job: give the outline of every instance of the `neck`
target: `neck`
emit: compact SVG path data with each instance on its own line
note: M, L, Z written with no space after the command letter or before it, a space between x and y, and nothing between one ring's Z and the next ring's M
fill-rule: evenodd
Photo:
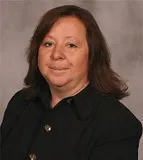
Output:
M73 85L67 85L60 87L56 87L50 86L51 94L52 98L51 100L51 104L52 108L60 101L65 98L68 97L76 95L78 93L86 87L89 83L88 80L87 82L75 84Z

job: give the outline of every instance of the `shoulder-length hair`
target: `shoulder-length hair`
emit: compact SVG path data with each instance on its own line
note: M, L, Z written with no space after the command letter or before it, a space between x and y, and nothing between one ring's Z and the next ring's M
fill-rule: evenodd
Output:
M30 44L27 51L27 59L29 66L28 72L24 80L24 84L25 84L27 88L32 89L36 92L39 88L47 83L46 81L41 74L38 68L38 61L37 63L38 56L38 52L40 45L42 42L45 36L50 30L56 21L60 18L68 16L73 16L77 18L82 21L86 29L86 37L89 49L89 61L88 78L90 83L95 85L98 90L102 93L104 94L113 96L118 99L122 99L124 97L129 95L127 91L128 88L125 82L120 78L118 74L113 71L110 64L111 64L110 59L110 53L102 32L101 32L97 23L91 13L85 9L82 8L74 5L63 5L65 6L60 6L52 9L47 12L42 16L38 25L31 39Z

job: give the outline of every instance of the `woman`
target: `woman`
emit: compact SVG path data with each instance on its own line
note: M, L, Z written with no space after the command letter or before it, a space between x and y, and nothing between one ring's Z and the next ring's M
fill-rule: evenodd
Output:
M24 81L26 86L24 89L16 93L10 101L6 109L2 125L2 160L24 160L28 159L33 160L95 160L137 160L138 154L138 148L139 142L142 132L142 127L139 121L119 100L127 96L128 94L126 85L112 69L110 66L110 55L103 36L96 22L91 14L86 10L73 5L66 5L52 9L43 15L35 31L30 43L28 50L28 57L29 69Z

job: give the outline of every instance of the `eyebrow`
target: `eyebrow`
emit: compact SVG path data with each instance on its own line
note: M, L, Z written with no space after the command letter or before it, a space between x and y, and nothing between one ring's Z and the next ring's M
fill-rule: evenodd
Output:
M67 36L64 38L74 38L76 37L71 36Z
M45 38L49 38L54 39L54 37L47 35L46 34Z
M71 38L75 38L79 41L80 40L73 36L67 36L65 37L66 39ZM45 35L45 39L47 37L47 38L56 39L52 36L48 35L46 36Z
M73 36L67 36L64 38L68 39L69 38L73 38L75 42L75 43L80 44L81 43L79 39ZM49 38L54 40L56 39L52 36L50 35L46 35L48 36L45 36L45 38Z

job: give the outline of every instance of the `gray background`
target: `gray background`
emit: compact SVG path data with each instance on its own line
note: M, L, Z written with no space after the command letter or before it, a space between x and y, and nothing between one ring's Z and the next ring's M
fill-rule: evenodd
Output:
M112 54L112 65L115 70L127 81L131 94L131 96L122 101L137 117L143 124L143 1L136 0L119 0L109 1L105 0L95 1L84 1L80 0L76 1L46 0L48 1L24 0L15 1L13 0L8 1L0 1L0 69L0 123L2 120L3 114L9 100L14 93L20 89L23 85L23 79L27 71L28 66L26 62L25 50L28 45L30 38L39 19L42 14L53 7L64 4L74 4L78 5L87 9L93 13L107 41ZM143 151L143 137L140 142L139 155L139 160L143 160L143 152L141 154L141 150Z

